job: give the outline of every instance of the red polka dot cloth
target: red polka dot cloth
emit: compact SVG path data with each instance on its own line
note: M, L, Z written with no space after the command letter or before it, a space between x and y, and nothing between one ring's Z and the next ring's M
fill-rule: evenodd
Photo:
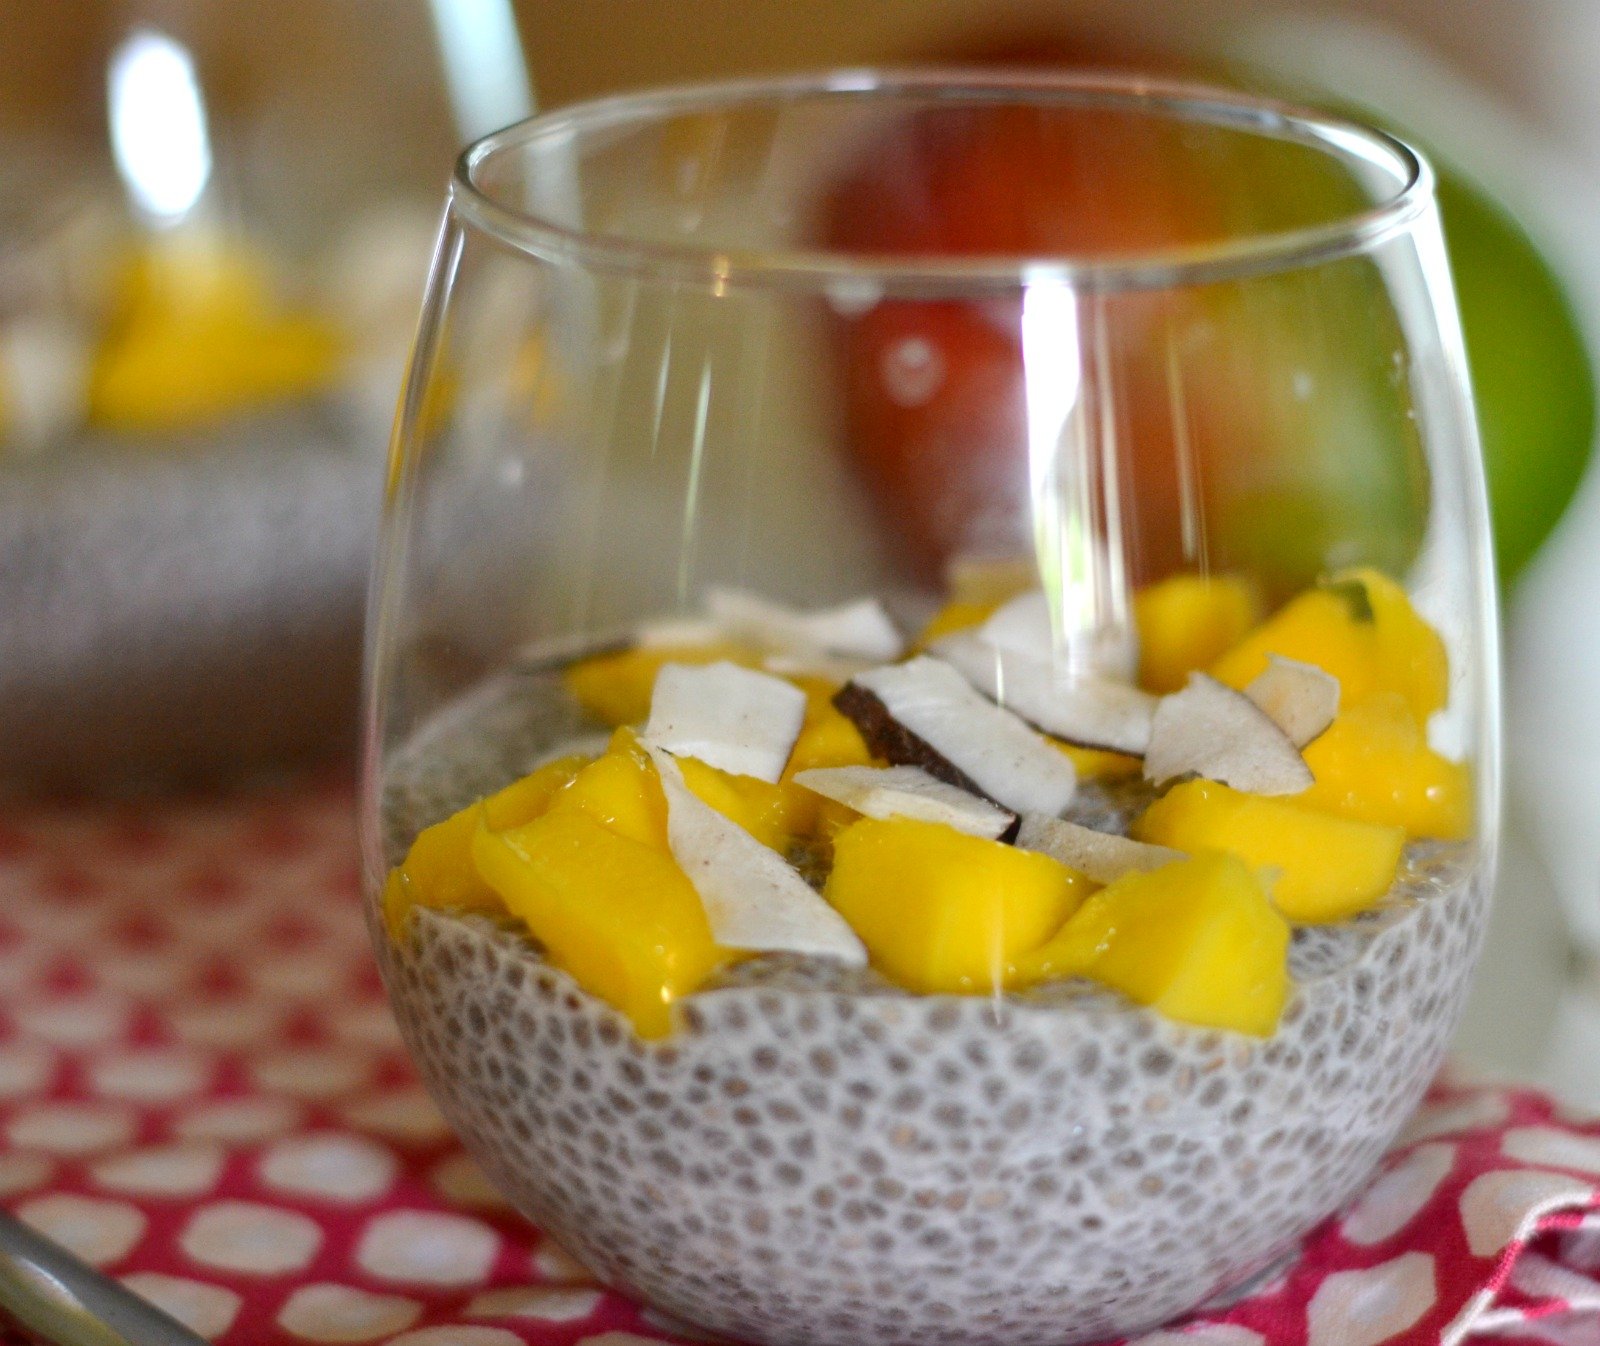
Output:
M325 786L292 795L153 806L12 809L0 826L0 1204L224 1346L379 1341L397 1346L602 1346L705 1340L589 1283L582 1269L497 1200L417 1085L382 997L360 916L349 794ZM1532 1093L1440 1087L1362 1199L1310 1236L1294 1266L1241 1301L1140 1341L1139 1346L1450 1346L1469 1340L1511 1346L1600 1346L1600 1120L1575 1117Z

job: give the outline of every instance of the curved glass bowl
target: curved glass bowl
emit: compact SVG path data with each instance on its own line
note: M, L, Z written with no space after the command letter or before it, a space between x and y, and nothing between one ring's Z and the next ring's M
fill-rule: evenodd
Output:
M1350 124L1209 90L1082 77L855 72L615 98L522 123L473 147L456 173L394 442L370 626L364 848L375 939L402 1028L437 1100L499 1187L607 1281L713 1331L762 1342L1062 1343L1100 1339L1169 1320L1271 1266L1365 1182L1441 1060L1480 939L1497 827L1496 651L1482 476L1428 166L1402 144Z

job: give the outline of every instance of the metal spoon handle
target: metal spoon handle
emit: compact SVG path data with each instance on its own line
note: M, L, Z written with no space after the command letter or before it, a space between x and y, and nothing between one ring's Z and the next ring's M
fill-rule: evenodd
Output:
M57 1346L208 1346L204 1338L8 1214L0 1210L0 1315L36 1338Z

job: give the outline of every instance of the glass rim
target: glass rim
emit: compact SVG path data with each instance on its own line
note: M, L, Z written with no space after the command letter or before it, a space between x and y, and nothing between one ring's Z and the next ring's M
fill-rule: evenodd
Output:
M1408 229L1434 202L1435 177L1427 157L1400 137L1364 123L1293 103L1198 82L1081 70L1039 71L976 66L837 69L805 74L691 83L624 93L576 103L523 120L467 145L456 161L449 191L450 208L472 226L507 246L547 261L645 278L708 286L827 290L832 285L867 287L885 293L986 294L1047 282L1090 290L1167 288L1222 282L1305 268L1366 252ZM918 95L954 102L1026 97L1061 106L1137 109L1301 144L1337 159L1364 163L1393 173L1396 189L1362 208L1315 224L1101 257L1054 253L885 253L821 247L730 249L693 242L667 242L577 229L497 201L478 181L479 170L492 158L527 146L670 116L821 98L886 98Z

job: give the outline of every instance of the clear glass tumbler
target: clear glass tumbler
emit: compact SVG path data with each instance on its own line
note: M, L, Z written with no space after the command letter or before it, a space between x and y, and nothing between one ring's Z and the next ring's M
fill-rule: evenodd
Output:
M838 74L650 93L560 110L489 137L463 155L451 189L392 450L369 633L363 850L375 941L402 1028L433 1095L498 1187L608 1283L716 1332L763 1343L1073 1343L1162 1324L1272 1268L1367 1179L1441 1061L1480 941L1498 824L1497 651L1482 472L1429 166L1405 145L1358 125L1224 92L1146 81L980 72Z

